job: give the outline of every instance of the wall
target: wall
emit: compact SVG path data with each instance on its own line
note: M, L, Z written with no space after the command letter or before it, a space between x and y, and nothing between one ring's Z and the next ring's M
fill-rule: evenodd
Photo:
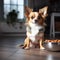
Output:
M29 0L28 4L30 5L28 6L34 9L39 9L46 5L49 5L49 0Z
M0 22L0 35L1 35L1 33L4 33L4 34L7 33L7 34L10 33L10 35L12 36L11 34L14 33L15 36L15 33L18 33L18 34L22 32L26 32L26 30L24 24L22 26L23 26L23 29L20 29L20 27L19 27L21 25L17 24L17 26L14 27L10 25L10 26L3 22ZM24 0L25 1L25 5L26 5L34 9L34 10L37 10L45 5L50 5L51 8L53 4L51 6L49 0ZM3 11L4 8L3 8L3 0L0 0L0 21L4 21L3 14L5 13ZM50 18L47 20L47 25L48 27L46 31L48 31L49 28ZM58 8L57 9L59 9L60 12L60 8L59 7L60 7L60 2L59 2L59 4L57 3L59 6L57 6ZM49 9L49 10L52 10L52 9ZM59 0L60 1L60 0ZM6 36L6 35L5 36Z
M15 25L4 23L6 22L1 22L0 25L0 36L20 36L25 35L26 29L25 25L23 24L25 23L16 23Z
M3 0L0 0L0 21L3 21L3 13L4 15L3 8Z

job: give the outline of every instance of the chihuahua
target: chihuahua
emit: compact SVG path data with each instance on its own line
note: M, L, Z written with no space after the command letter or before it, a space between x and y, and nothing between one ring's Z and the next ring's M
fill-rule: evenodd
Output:
M25 8L25 12L26 22L26 38L22 47L24 49L29 49L34 46L34 47L39 46L40 49L44 49L43 45L44 37L44 33L46 24L45 21L48 14L47 13L48 6L46 6L41 9L39 9L39 12L33 12L33 9L30 8L26 6Z

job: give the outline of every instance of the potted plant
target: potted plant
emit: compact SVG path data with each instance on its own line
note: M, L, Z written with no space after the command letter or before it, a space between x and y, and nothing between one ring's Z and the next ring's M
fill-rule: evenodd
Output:
M13 10L7 14L7 24L12 24L13 25L17 22L17 18L18 14L15 10Z

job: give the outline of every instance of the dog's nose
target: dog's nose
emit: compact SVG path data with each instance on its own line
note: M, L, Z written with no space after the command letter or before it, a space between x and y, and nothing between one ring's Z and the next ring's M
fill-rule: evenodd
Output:
M35 24L36 23L39 21L35 20Z

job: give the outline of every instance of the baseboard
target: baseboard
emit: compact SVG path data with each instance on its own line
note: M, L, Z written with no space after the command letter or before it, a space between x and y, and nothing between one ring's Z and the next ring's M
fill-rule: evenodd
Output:
M0 36L26 36L26 32L2 32L1 34L0 32Z

